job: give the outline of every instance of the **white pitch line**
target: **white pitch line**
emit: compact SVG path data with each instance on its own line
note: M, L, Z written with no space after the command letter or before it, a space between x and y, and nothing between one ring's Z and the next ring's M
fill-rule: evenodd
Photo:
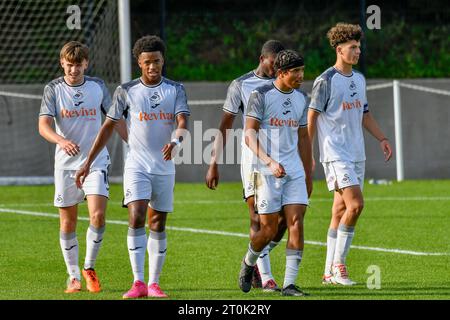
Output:
M436 252L438 253L420 252L407 250L393 249L352 245L351 248L363 250L373 251L402 254L420 256L446 256L450 255L450 253L444 253ZM239 237L244 238L248 238L248 234L229 232L213 230L200 229L180 227L167 226L166 228L169 230L188 232L203 234L209 234L225 236ZM0 208L0 212L5 213L14 213L24 215L37 216L42 217L59 218L58 214L31 211L23 210L19 210L7 208ZM109 224L128 225L128 221L112 220L106 220L106 223ZM321 246L326 246L327 244L323 242L313 241L307 241L306 239L305 243L307 244ZM89 221L89 217L78 217L78 220ZM287 241L284 238L283 241Z

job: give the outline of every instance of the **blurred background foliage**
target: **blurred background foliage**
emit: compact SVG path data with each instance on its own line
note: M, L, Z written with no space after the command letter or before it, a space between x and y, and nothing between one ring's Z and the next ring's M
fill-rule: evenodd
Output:
M166 64L167 77L183 81L229 81L254 68L257 64L261 46L267 39L278 39L288 47L298 50L305 57L306 79L313 79L335 62L335 55L326 38L326 31L338 22L360 23L360 1L305 1L225 0L187 1L165 0L165 12L164 35L167 47ZM366 30L366 76L370 78L397 78L450 77L450 8L446 1L414 0L394 1L365 1L365 7L375 3L381 10L381 30ZM145 34L154 34L161 35L161 19L160 10L162 1L131 0L132 42ZM135 64L132 71L136 77L139 73Z

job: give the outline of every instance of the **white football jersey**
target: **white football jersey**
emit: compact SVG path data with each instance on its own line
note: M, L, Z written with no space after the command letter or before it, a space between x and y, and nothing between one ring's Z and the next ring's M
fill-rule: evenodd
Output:
M243 128L245 131L245 117L249 98L252 91L259 87L272 82L274 78L262 77L258 76L254 71L251 71L232 81L232 82L228 88L226 99L223 108L224 111L237 115L241 110L243 119ZM256 160L255 156L245 143L244 137L244 133L243 131L241 142L241 162L254 163Z
M300 127L307 127L307 97L305 93L297 89L293 89L290 93L283 92L276 88L274 84L271 83L255 89L251 94L248 104L247 112L246 116L256 119L260 122L260 129L258 134L258 138L263 148L270 157L279 163L285 168L286 174L293 178L304 176L304 170L302 162L299 155L298 146L298 131ZM256 169L265 175L272 175L271 170L258 159Z
M129 150L124 168L142 170L148 173L160 175L175 174L175 167L173 159L169 161L163 160L162 148L171 141L171 136L176 124L176 116L181 113L190 114L184 87L182 84L172 81L163 77L159 84L152 86L146 85L139 79L120 85L115 91L111 108L107 116L113 120L120 120L124 115L127 125Z
M366 82L364 76L355 70L349 76L342 74L332 66L315 79L313 87L310 108L320 113L317 120L317 130L321 162L328 162L337 160L357 162L366 160L362 122L363 113L369 112L367 101L366 92Z
M62 77L55 79L45 86L39 116L49 116L54 118L56 133L77 144L80 148L79 154L75 156L69 156L57 144L55 152L55 168L66 170L78 170L85 161L93 143L101 127L102 123L101 112L106 114L109 109L111 102L111 98L108 90L103 80L98 78L85 76L82 84L75 86L68 85ZM101 151L93 162L90 169L103 169L110 164L110 160L108 152L105 146Z

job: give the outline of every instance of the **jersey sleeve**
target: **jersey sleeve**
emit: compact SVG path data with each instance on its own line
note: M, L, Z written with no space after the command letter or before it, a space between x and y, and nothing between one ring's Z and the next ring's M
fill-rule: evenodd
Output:
M112 103L111 96L109 90L104 82L102 82L100 86L101 86L102 91L103 95L102 103L101 104L101 108L102 112L106 115L108 112L110 108Z
M264 112L264 95L259 92L255 90L251 94L248 101L246 117L254 118L260 122L262 121Z
M327 81L324 79L320 78L315 81L315 82L313 86L309 108L314 110L318 112L321 112L326 111L327 105L329 98L329 90Z
M56 115L56 95L53 87L52 87L48 85L46 86L45 86L43 95L41 105L39 116L48 116L55 117Z
M366 81L364 77L363 76L364 89L363 102L362 100L363 106L363 113L365 113L369 112L369 108L368 105L367 96Z
M234 114L238 114L240 109L242 109L243 103L241 97L241 90L239 81L233 80L229 87L228 86L227 94L225 102L223 106L223 110L230 113Z
M185 114L190 115L190 109L187 102L187 98L184 86L180 85L176 87L176 92L175 111L175 116L181 113Z
M306 102L305 103L305 107L299 121L299 126L302 127L306 127L308 123L307 120L308 108Z
M117 121L121 119L123 115L127 112L128 108L127 101L127 91L120 86L118 86L114 93L114 94L111 105L107 114L107 117L113 120Z

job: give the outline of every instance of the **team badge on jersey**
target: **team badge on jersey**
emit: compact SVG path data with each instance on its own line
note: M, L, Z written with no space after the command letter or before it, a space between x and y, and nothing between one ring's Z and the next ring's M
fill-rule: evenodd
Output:
M153 109L159 106L160 104L161 99L158 92L155 92L151 95L150 100L150 104L152 109Z
M83 98L83 92L81 90L77 90L74 96L73 97L74 100L78 100Z
M350 86L349 87L350 90L355 91L357 89L356 85L352 79Z

